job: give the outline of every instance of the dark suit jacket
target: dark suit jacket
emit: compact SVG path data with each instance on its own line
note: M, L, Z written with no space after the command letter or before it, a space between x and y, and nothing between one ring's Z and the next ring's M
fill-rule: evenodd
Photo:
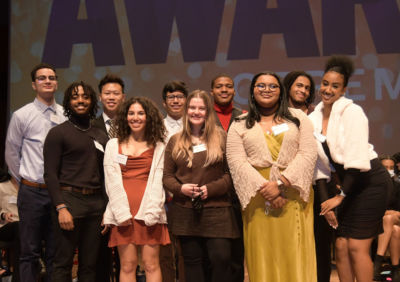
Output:
M235 119L235 118L244 113L243 110L240 109L236 107L233 107L231 118L229 122L229 127ZM221 128L222 126L217 114L216 113L217 119L217 123Z
M92 126L95 127L99 128L100 129L104 132L105 132L108 138L108 133L106 127L105 122L103 118L103 115L100 115L100 116L93 120L92 121Z

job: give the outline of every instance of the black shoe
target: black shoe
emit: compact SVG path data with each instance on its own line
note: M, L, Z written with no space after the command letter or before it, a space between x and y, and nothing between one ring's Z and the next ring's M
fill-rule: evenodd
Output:
M393 270L392 273L392 281L395 282L400 282L400 269L398 268L397 268Z
M374 265L373 280L376 281L381 281L381 271L382 267L381 263L377 263L375 260Z

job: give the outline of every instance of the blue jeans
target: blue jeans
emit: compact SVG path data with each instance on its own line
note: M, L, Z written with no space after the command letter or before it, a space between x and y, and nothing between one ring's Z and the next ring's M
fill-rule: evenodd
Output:
M42 241L45 241L45 255L44 259L46 266L47 277L45 281L50 282L53 268L53 261L55 253L55 243L53 235L53 230L51 218L51 209L53 208L49 194L47 189L37 188L28 186L21 183L18 195L17 205L20 219L19 223L20 237L20 280L26 282L36 282L39 275L40 267L39 261L42 251Z

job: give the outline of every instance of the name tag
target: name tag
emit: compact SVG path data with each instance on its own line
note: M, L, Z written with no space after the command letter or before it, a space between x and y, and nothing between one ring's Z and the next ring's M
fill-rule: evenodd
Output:
M96 148L97 149L104 153L104 149L102 145L98 142L95 140L94 139L94 144Z
M275 136L280 134L289 130L289 127L287 123L283 123L272 127L271 130L272 128L273 133Z
M17 204L17 197L15 196L10 196L8 200L8 203L11 204Z
M326 141L326 136L323 135L319 133L315 132L314 131L314 135L317 140L322 143Z
M199 144L201 145L197 145L192 147L193 151L193 153L197 153L199 152L206 151L207 149L206 145L204 144Z
M60 124L61 120L60 117L55 114L56 113L51 113L50 116L50 121L56 124Z
M118 154L115 158L115 162L119 163L123 165L126 165L128 157L127 156L122 154Z

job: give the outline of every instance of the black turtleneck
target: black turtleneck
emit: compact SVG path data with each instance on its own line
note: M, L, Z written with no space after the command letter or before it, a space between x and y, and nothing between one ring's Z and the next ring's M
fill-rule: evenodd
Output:
M108 138L104 132L97 128L91 127L89 116L77 116L73 115L65 122L51 129L46 138L43 151L44 159L44 180L48 187L52 201L55 206L64 203L63 197L59 186L70 186L80 188L103 189L104 178L103 169L103 162L104 152L96 148L94 140L101 145L104 150Z

